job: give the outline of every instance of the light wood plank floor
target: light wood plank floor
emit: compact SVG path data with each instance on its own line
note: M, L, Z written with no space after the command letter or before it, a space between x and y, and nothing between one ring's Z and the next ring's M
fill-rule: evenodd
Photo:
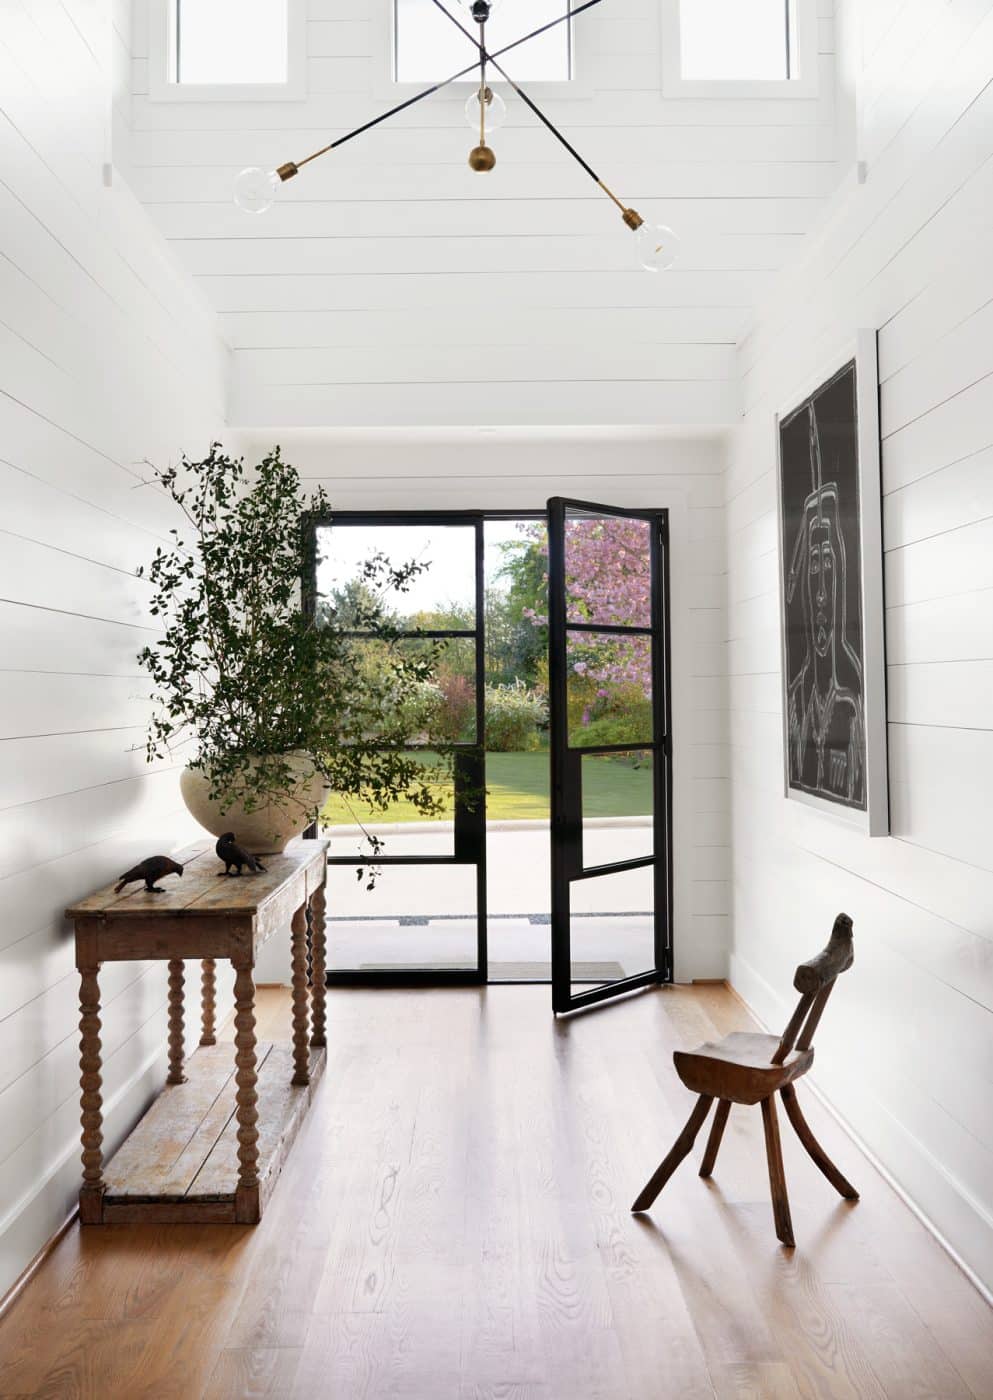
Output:
M741 1007L724 988L665 989L555 1023L545 987L497 987L486 990L336 991L329 999L330 1066L269 1211L260 1227L72 1227L0 1323L0 1395L121 1400L274 1396L438 1400L689 1400L699 1397L993 1397L993 1314L940 1248L808 1094L803 1099L814 1131L864 1195L855 1207L840 1201L783 1125L798 1250L784 1253L774 1238L758 1110L733 1109L714 1180L705 1184L696 1175L705 1134L647 1218L631 1218L628 1205L667 1149L692 1104L671 1069L671 1050L749 1023ZM289 994L263 993L262 1034L286 1033Z

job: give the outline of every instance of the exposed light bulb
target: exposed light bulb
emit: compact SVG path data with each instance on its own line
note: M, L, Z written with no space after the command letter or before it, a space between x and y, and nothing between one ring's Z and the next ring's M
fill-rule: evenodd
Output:
M486 85L484 103L484 133L487 138L502 126L507 114L506 103L499 93ZM471 130L478 134L480 127L480 92L477 86L468 96L464 108L466 120Z
M256 214L263 214L273 206L281 181L277 171L264 169L260 167L250 167L241 171L234 181L233 196L235 204L244 212Z
M665 225L643 222L637 229L636 235L637 239L639 261L646 270L656 272L671 268L679 256L680 246L679 239L672 229Z
M468 11L472 18L478 23L487 21L493 12L499 7L500 0L459 0L460 7Z

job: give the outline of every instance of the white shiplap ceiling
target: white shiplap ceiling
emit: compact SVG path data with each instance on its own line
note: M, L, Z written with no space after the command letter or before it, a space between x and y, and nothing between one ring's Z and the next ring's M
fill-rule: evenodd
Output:
M392 0L309 0L307 99L280 103L160 103L148 98L148 0L136 0L128 174L141 200L216 310L235 353L232 418L243 425L725 424L737 417L732 347L756 300L788 258L836 183L833 42L830 7L819 23L819 97L807 100L691 100L662 98L659 0L609 0L576 21L579 83L543 105L610 186L648 218L674 225L684 242L679 266L658 276L639 269L632 237L605 196L511 94L507 124L492 138L498 165L489 175L470 172L465 160L472 141L458 96L432 98L317 162L284 187L276 207L262 218L243 214L231 202L232 177L245 164L273 165L302 156L391 105L384 19Z

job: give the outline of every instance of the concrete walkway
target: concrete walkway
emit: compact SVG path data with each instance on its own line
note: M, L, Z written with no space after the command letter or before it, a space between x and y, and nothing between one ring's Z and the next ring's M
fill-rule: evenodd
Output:
M488 904L490 914L538 914L550 911L550 843L548 822L519 821L487 824ZM476 908L472 873L465 868L411 867L385 871L374 892L358 888L353 872L346 870L335 872L339 880L356 885L354 893L344 889L349 913L376 915L410 915L466 913ZM649 818L601 818L584 824L584 865L592 866L651 854L652 830ZM651 871L647 869L578 883L573 892L574 909L584 912L650 909ZM384 856L451 854L453 847L452 823L414 823L369 828L384 841ZM363 848L358 828L342 828L329 831L332 855L358 854Z

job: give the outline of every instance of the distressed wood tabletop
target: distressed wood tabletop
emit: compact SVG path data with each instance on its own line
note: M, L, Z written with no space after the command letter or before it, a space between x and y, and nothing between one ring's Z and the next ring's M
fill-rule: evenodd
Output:
M260 857L266 871L227 877L223 866L215 854L213 841L205 840L176 853L174 859L185 866L183 877L162 876L164 893L149 893L139 881L117 894L115 881L66 909L66 917L74 921L87 916L97 915L109 919L152 914L179 916L223 916L258 913L297 872L322 859L328 845L325 841L293 841L282 854Z

